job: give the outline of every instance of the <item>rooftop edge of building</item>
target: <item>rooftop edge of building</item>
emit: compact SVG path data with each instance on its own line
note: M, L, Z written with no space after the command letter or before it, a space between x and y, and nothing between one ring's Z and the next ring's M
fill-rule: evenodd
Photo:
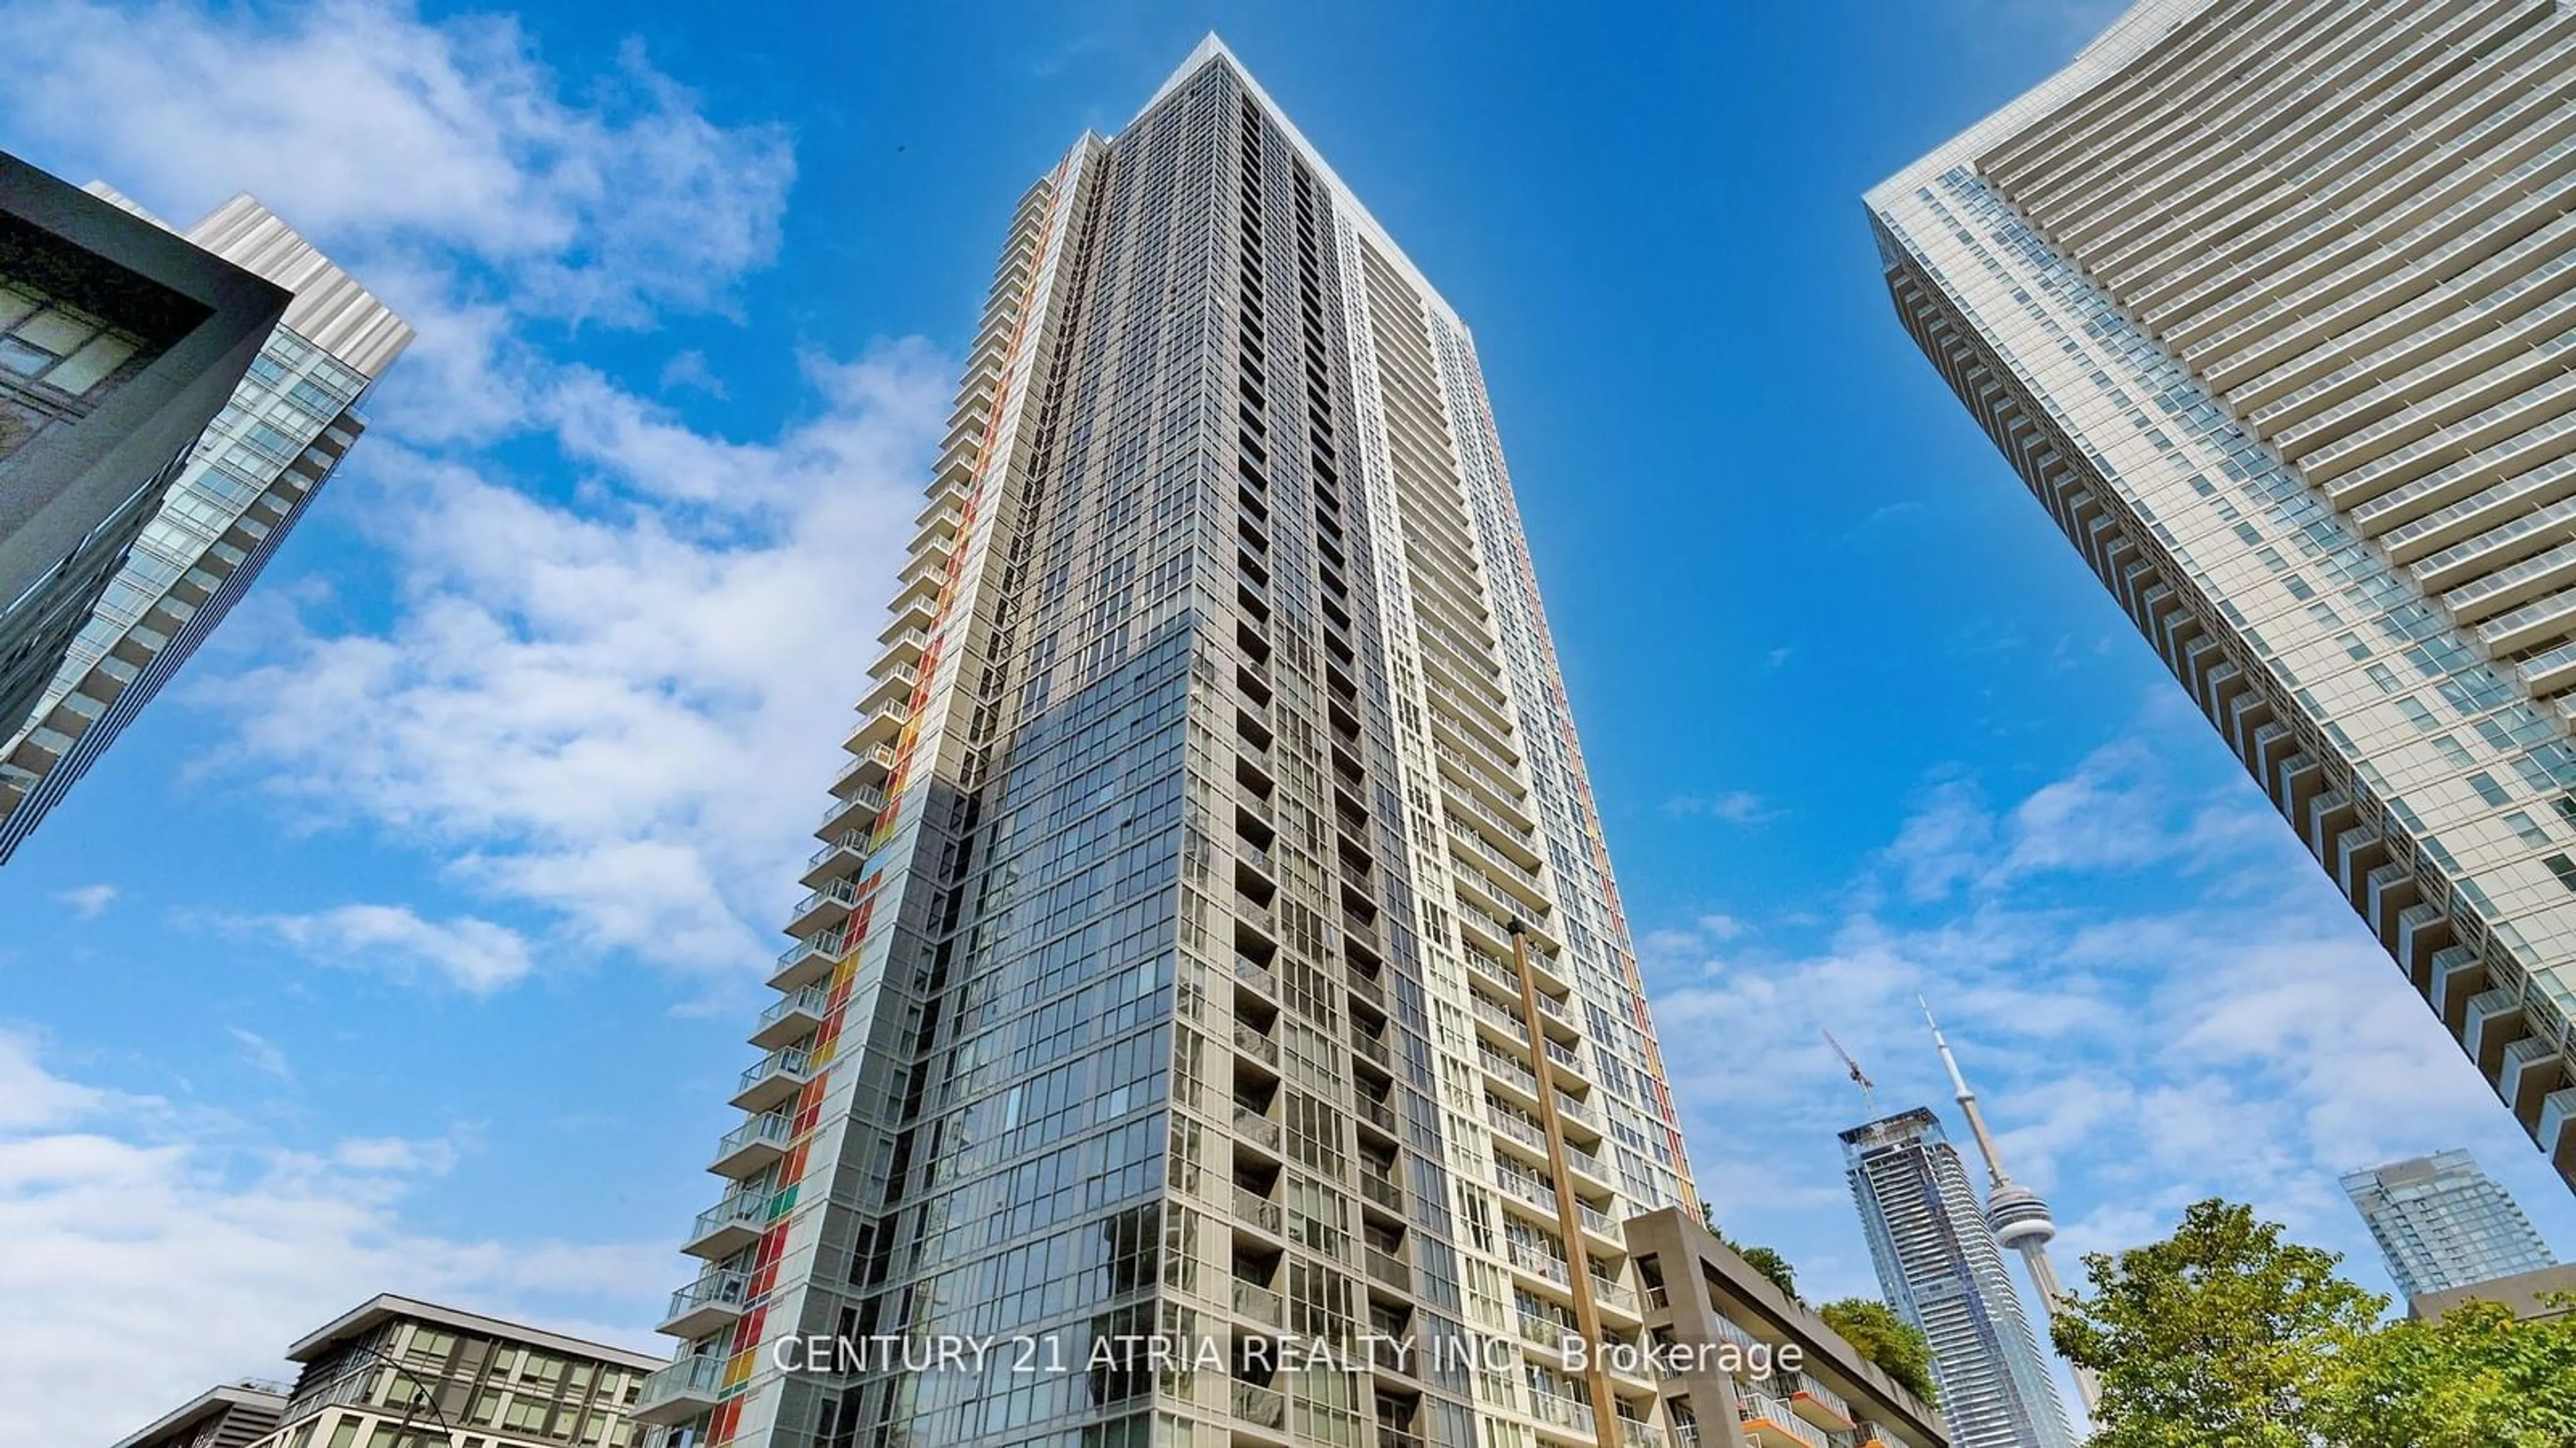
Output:
M308 1365L333 1346L400 1317L484 1335L498 1337L647 1372L668 1366L667 1357L582 1339L501 1318L392 1293L380 1293L292 1343L284 1354L289 1361Z
M1214 30L1208 33L1136 113L1139 119L1211 64L1227 65L1331 193L1335 201L1432 308L1472 342L1473 333L1449 302L1432 284L1320 152L1262 86L1242 60Z
M215 1386L114 1443L110 1448L129 1448L177 1433L214 1415L219 1410L239 1406L274 1414L281 1413L289 1400L289 1391L282 1385L247 1379Z
M1864 204L1872 213L1884 213L1889 201L1989 149L2113 75L2178 26L2217 0L2137 0L2088 44L2070 62L2005 104L1863 193Z

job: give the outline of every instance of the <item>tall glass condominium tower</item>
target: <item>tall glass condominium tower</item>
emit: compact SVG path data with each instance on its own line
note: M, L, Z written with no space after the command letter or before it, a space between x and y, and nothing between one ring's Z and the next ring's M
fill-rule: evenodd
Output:
M2544 1270L2556 1264L2546 1244L2506 1189L2478 1168L2468 1150L2456 1149L2345 1174L2341 1183L2378 1244L2400 1295L2410 1298Z
M1932 1349L1941 1409L1953 1448L2072 1448L2075 1442L2040 1346L1961 1161L1932 1111L1915 1108L1841 1132L1847 1174L1884 1296L1906 1320L1924 1333Z
M2062 72L1868 193L1888 282L1904 324L2560 1172L2576 1184L2576 1099L2567 1069L2576 999L2576 541L2576 353L2576 9L2547 0L2143 0Z
M414 338L410 326L255 198L236 194L181 234L190 243L292 293L285 311L225 404L200 436L87 615L25 724L0 735L0 864L10 856L243 598L367 426L359 404ZM93 182L88 192L166 227L113 189Z
M1680 1138L1467 329L1230 55L1210 38L1114 142L1084 136L1019 204L813 859L735 1104L745 1113L712 1162L725 1187L685 1247L706 1264L662 1326L687 1344L639 1405L669 1444L1217 1444L1233 1441L1479 1445L1661 1441L1653 1381L1575 1367L1561 1340L1634 1341L1644 1322L1620 1224L1627 1213L1693 1201ZM809 1365L789 1338L1001 1339L990 1361L910 1372L863 1353ZM1160 1370L1097 1349L1156 1333L1192 1356ZM1324 1367L1273 1348L1284 1337L1377 1360Z

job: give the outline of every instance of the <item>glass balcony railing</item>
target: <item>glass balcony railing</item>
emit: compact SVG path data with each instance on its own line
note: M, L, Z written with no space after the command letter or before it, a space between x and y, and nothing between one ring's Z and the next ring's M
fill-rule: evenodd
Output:
M644 1377L633 1411L639 1413L683 1399L712 1400L716 1395L723 1377L724 1359L713 1355L693 1355L676 1361Z
M666 1323L688 1318L704 1309L737 1309L747 1301L749 1277L747 1273L734 1269L721 1269L704 1274L694 1282L674 1292L664 1319Z
M739 1191L728 1196L716 1206L697 1214L690 1237L691 1242L701 1241L729 1226L758 1227L766 1221L770 1193L764 1191Z

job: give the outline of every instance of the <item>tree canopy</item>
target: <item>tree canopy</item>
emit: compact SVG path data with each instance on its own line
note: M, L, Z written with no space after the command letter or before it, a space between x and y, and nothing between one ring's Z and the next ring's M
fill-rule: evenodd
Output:
M2214 1199L2191 1205L2171 1238L2116 1255L2088 1254L2084 1260L2090 1293L2076 1293L2051 1330L2060 1353L2099 1376L2103 1393L2091 1448L2560 1448L2576 1443L2576 1316L2518 1322L2502 1306L2475 1302L2435 1322L2378 1322L2389 1301L2338 1276L2339 1254L2285 1240L2281 1225L2258 1220L2250 1207Z
M1897 1383L1928 1404L1937 1404L1937 1386L1933 1376L1931 1351L1926 1337L1884 1302L1865 1298L1850 1298L1827 1303L1818 1311L1824 1322Z

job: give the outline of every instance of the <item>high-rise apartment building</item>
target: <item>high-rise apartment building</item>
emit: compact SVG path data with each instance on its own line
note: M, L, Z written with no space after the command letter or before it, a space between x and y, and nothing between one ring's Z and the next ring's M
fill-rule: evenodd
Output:
M409 326L251 196L238 194L180 235L196 248L283 288L292 296L224 404L198 437L68 642L28 712L0 726L0 864L9 856L224 618L250 586L365 427L358 403L413 338ZM89 193L156 226L159 221L106 187L93 183Z
M2512 1196L2477 1166L2467 1149L2455 1149L2345 1174L2341 1183L2377 1242L2400 1294L2407 1299L2550 1268L2557 1262Z
M1903 323L2560 1172L2576 1183L2576 1096L2566 1068L2576 999L2576 555L2576 383L2565 366L2576 306L2576 9L2547 0L2143 0L2061 72L1868 193L1887 279Z
M1295 1441L1648 1447L1668 1440L1655 1382L1583 1361L1585 1344L1638 1343L1645 1322L1621 1225L1628 1212L1692 1201L1677 1128L1471 341L1462 322L1229 54L1211 38L1114 142L1085 136L1018 206L876 659L755 1042L713 1170L725 1187L685 1244L705 1264L662 1326L687 1344L640 1406L674 1444L1200 1444ZM908 1371L879 1357L810 1362L811 1336L1006 1343L990 1360ZM1113 1351L1149 1336L1191 1356L1158 1372Z
M1884 1297L1929 1341L1951 1443L1960 1448L2071 1448L2075 1441L2038 1342L1956 1150L1931 1110L1915 1108L1841 1132L1847 1175Z
M280 287L4 153L0 153L0 739L19 731L37 709L91 611L158 510L199 436L243 377L290 300Z
M2046 1249L2057 1233L2052 1213L2039 1193L2010 1178L1975 1094L1969 1086L1946 1037L1925 1002L1924 1012L1942 1063L1954 1087L1954 1096L1989 1173L1985 1218L1999 1244L2021 1256L2047 1321L2061 1311L2066 1294ZM2070 1373L2085 1413L2090 1414L2098 1407L2098 1382L2091 1370L2070 1364Z

